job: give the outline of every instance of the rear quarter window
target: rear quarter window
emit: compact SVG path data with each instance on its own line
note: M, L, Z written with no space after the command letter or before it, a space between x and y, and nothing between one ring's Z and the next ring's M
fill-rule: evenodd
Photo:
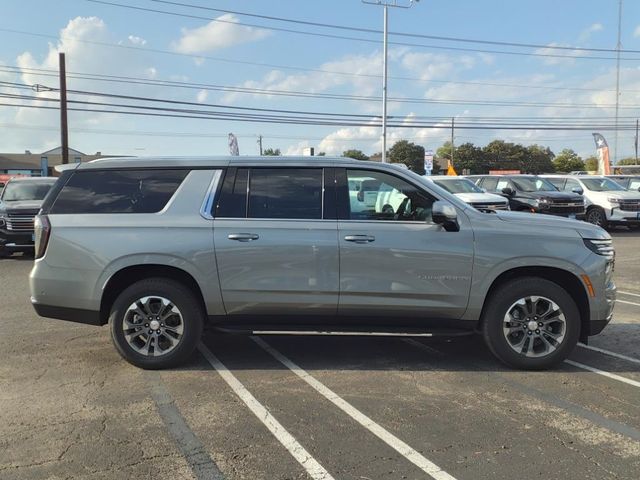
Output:
M187 175L188 170L152 170L91 171L79 171L74 173L61 190L54 202L50 214L94 214L117 213L156 213L163 209Z

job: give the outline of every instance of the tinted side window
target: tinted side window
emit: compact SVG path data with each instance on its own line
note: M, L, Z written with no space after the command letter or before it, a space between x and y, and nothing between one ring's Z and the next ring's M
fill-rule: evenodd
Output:
M255 168L251 170L249 183L248 218L310 219L322 219L323 169L289 168Z
M74 173L62 189L51 209L51 214L116 213L156 213L163 209L187 175L188 170L131 170L109 171L83 171Z
M493 178L485 177L482 182L481 186L487 191L489 192L493 192L497 191L497 186L498 180L497 178Z
M349 219L356 220L375 220L418 221L423 222L431 220L432 204L436 199L409 183L395 176L381 172L365 170L347 170L347 180L349 199Z
M229 168L226 173L219 199L216 208L215 216L218 218L246 218L247 194L247 190L249 170L245 168L238 169L234 168Z

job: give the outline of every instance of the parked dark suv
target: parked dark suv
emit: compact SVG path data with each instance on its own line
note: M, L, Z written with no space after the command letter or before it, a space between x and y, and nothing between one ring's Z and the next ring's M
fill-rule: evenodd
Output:
M6 257L15 252L33 252L34 244L34 218L40 210L43 200L57 179L49 177L25 178L13 178L6 184L0 196L0 257Z
M536 175L511 175L507 176L497 175L477 175L468 177L479 186L489 193L495 193L506 197L509 201L511 210L555 215L578 219L584 219L585 213L584 199L579 193L561 192L549 181Z

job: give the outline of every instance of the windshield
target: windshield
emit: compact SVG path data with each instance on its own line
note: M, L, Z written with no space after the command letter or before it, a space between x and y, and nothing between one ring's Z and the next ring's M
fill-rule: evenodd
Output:
M588 179L582 178L582 182L588 190L599 192L610 191L624 191L625 189L617 183L607 178L596 178Z
M526 192L549 191L557 191L557 188L553 184L546 180L541 178L533 177L521 177L519 178L512 178L513 183L515 184L518 190Z
M463 178L452 178L450 179L442 179L434 180L434 183L450 192L454 194L461 193L484 193L482 189L477 186L471 181L467 179Z
M50 182L9 182L3 190L1 199L6 202L11 201L22 201L35 200L33 201L43 200L55 181Z

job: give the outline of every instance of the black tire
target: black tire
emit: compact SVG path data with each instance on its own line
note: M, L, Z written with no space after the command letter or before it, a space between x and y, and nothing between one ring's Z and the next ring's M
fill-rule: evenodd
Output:
M605 212L601 207L592 207L587 210L586 217L586 221L595 225L599 226L603 228L607 228L608 223Z
M488 347L497 358L508 366L528 370L540 370L547 369L556 365L568 357L574 349L579 339L581 326L580 314L575 302L572 298L560 285L545 279L534 277L524 277L504 284L491 294L483 313L482 328L484 339ZM523 332L515 331L515 340L531 335L530 340L524 340L527 344L527 350L530 346L547 348L539 337L547 333L544 328L529 331L530 320L538 319L535 313L525 317L519 324L513 323L509 324L505 323L505 317L511 310L516 302L527 297L541 297L556 304L564 316L564 335L561 341L556 344L554 350L540 356L528 356L515 350L504 331L504 327L508 325L516 329L521 327ZM549 324L549 329L559 328L560 322ZM541 305L546 300L540 300Z
M204 314L200 303L192 291L181 283L165 278L149 278L135 283L123 291L116 299L111 310L109 320L112 340L118 352L126 361L140 368L152 370L176 367L189 359L195 350L202 335L204 320ZM147 347L147 353L152 349L154 340L158 345L163 341L173 347L166 353L155 356L144 354L136 350L125 337L125 316L131 314L129 307L143 297L161 297L168 300L177 308L182 329L181 337L174 343L167 343L168 335L164 333L164 337L161 341L159 336L151 341L151 349ZM142 330L147 331L141 323L140 328L141 336L136 339L142 341L148 336Z

